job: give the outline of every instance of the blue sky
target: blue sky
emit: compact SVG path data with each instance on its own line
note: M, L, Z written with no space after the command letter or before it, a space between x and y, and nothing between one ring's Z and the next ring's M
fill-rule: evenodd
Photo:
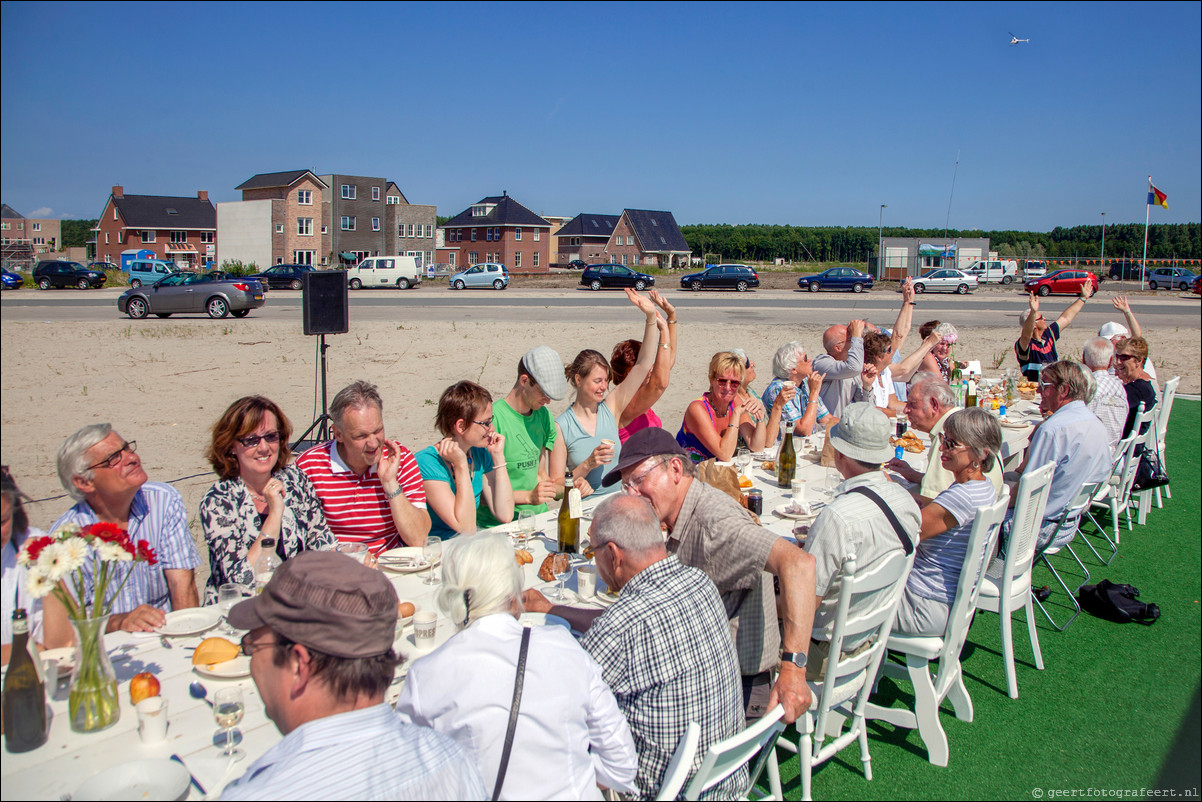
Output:
M27 216L96 217L115 183L136 194L189 195L206 188L215 202L240 199L234 187L254 174L296 168L394 179L413 203L432 203L446 216L503 189L540 214L616 213L625 207L672 210L680 223L755 222L806 225L875 225L883 202L885 225L943 228L958 154L950 227L1047 230L1060 225L1143 221L1147 175L1168 195L1170 210L1152 209L1152 222L1202 221L1200 100L1202 5L1195 3L952 4L730 3L617 4L65 3L5 3L0 28L3 93L0 178L3 200ZM1011 30L1031 44L1008 45Z

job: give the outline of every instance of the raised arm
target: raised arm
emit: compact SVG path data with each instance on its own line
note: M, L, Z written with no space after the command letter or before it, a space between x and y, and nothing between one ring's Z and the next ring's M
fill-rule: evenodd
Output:
M895 381L908 382L922 364L924 359L933 347L939 344L942 337L932 332L915 351L891 367L892 376Z
M1086 281L1081 285L1079 297L1072 302L1060 315L1056 321L1061 332L1070 325L1077 315L1084 307L1088 299L1093 293L1092 282Z
M1117 309L1123 313L1128 329L1132 337L1142 337L1142 328L1131 310L1126 296L1116 295L1112 300L1112 305Z
M894 353L899 353L907 338L912 326L912 318L914 306L914 292L912 278L908 277L903 281L901 288L902 304L895 322L891 338L891 345Z
M655 362L659 345L661 330L657 322L661 320L652 302L628 287L626 292L629 299L645 316L645 328L638 359L632 367L625 379L610 392L605 401L615 419L620 417L650 372ZM666 322L662 328L667 329Z
M1022 326L1018 343L1019 350L1025 353L1028 349L1034 333L1035 326L1039 313L1039 299L1035 292L1031 291L1028 295L1028 301L1029 307L1027 315Z
M634 419L648 411L659 399L668 386L671 372L676 359L678 343L678 333L676 309L653 289L649 294L652 300L661 309L666 320L659 330L659 346L656 350L656 355L654 365L650 373L618 416L619 427L628 426ZM657 326L661 319L657 317Z

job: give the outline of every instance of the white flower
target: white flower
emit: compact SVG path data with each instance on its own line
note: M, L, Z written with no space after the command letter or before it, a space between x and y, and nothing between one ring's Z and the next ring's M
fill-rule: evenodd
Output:
M60 548L67 554L70 565L68 572L78 569L88 557L88 546L86 541L81 537L73 537L60 542Z
M26 581L26 590L29 595L36 599L40 599L51 593L56 586L56 582L35 567L31 567L27 572Z
M78 537L81 527L75 523L69 522L64 524L54 531L51 536L59 540Z
M17 562L19 566L27 568L33 563L27 551L23 546L17 554Z
M115 543L98 542L94 547L100 559L105 562L125 562L130 561L134 558L128 551L121 546Z
M56 582L63 578L67 573L77 567L71 563L71 553L59 543L52 543L43 549L39 556L36 566L39 573L45 575L49 581Z

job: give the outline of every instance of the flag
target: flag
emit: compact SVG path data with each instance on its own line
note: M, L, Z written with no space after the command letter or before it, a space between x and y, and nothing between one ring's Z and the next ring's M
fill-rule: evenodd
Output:
M1148 193L1147 205L1158 205L1168 210L1167 195L1158 189L1154 185L1150 185L1152 190Z

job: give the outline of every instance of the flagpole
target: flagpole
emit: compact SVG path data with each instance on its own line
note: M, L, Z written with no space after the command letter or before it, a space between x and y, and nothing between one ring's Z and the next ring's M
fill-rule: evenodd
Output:
M1146 267L1146 260L1148 231L1150 216L1151 196L1153 184L1150 175L1148 178L1148 196L1146 199L1146 211L1145 232L1143 244L1143 257L1141 261L1140 282L1140 286L1142 289Z

